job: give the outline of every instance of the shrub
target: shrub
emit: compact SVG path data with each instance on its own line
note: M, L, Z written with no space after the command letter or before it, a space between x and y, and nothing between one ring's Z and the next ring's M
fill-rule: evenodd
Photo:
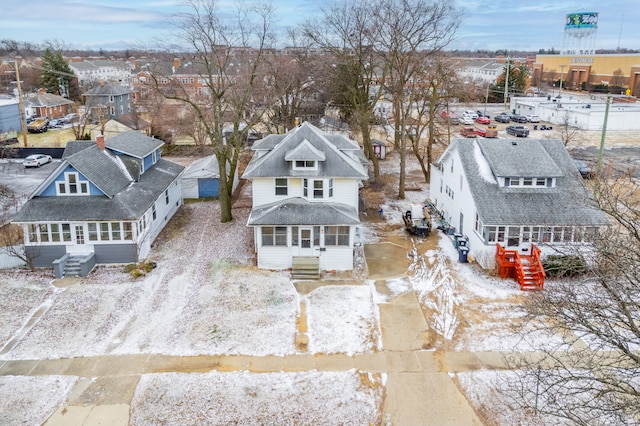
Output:
M567 255L549 255L542 262L547 277L554 278L574 277L575 276L585 274L588 269L585 261L581 256Z

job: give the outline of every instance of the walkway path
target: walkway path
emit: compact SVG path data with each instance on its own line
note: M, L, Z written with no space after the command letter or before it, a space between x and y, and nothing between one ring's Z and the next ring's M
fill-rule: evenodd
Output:
M481 425L482 423L450 377L448 373L484 369L505 369L501 353L479 353L437 352L429 349L429 328L414 292L408 291L379 306L383 349L378 352L352 355L336 354L296 354L284 356L176 356L143 354L135 355L113 355L60 359L0 361L0 375L25 375L30 376L67 375L79 377L64 406L59 408L44 425L127 425L129 420L129 407L141 375L168 372L250 371L255 372L344 371L355 369L366 372L387 374L385 398L383 410L383 423L387 425ZM383 261L369 263L369 278L384 280L389 275L397 276L406 257L406 250L397 250L403 255L395 259L384 259L397 265L396 269L387 267ZM366 248L367 258L382 259L394 250L387 245ZM303 292L312 290L299 283L299 291ZM323 285L320 281L311 286Z

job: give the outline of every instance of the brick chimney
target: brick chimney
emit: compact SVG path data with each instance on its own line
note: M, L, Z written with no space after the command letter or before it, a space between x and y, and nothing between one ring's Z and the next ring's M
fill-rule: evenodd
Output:
M104 135L98 135L96 138L96 145L102 150L106 149L105 148L105 146Z
M176 69L180 67L181 63L180 59L178 58L174 58L173 61L173 65L174 69Z

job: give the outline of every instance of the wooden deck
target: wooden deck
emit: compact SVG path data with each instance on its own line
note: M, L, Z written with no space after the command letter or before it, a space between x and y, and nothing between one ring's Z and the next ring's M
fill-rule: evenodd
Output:
M496 272L502 278L514 278L519 284L521 290L543 290L546 276L540 258L541 250L532 243L528 254L522 253L516 249L506 249L499 244L496 244Z

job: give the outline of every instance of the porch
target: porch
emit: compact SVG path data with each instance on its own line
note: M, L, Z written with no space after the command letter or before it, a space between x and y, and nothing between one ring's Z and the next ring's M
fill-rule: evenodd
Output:
M496 244L495 265L496 273L502 278L514 278L519 284L521 290L543 290L546 276L540 259L541 251L535 244L523 245L515 249L506 249L500 243Z

